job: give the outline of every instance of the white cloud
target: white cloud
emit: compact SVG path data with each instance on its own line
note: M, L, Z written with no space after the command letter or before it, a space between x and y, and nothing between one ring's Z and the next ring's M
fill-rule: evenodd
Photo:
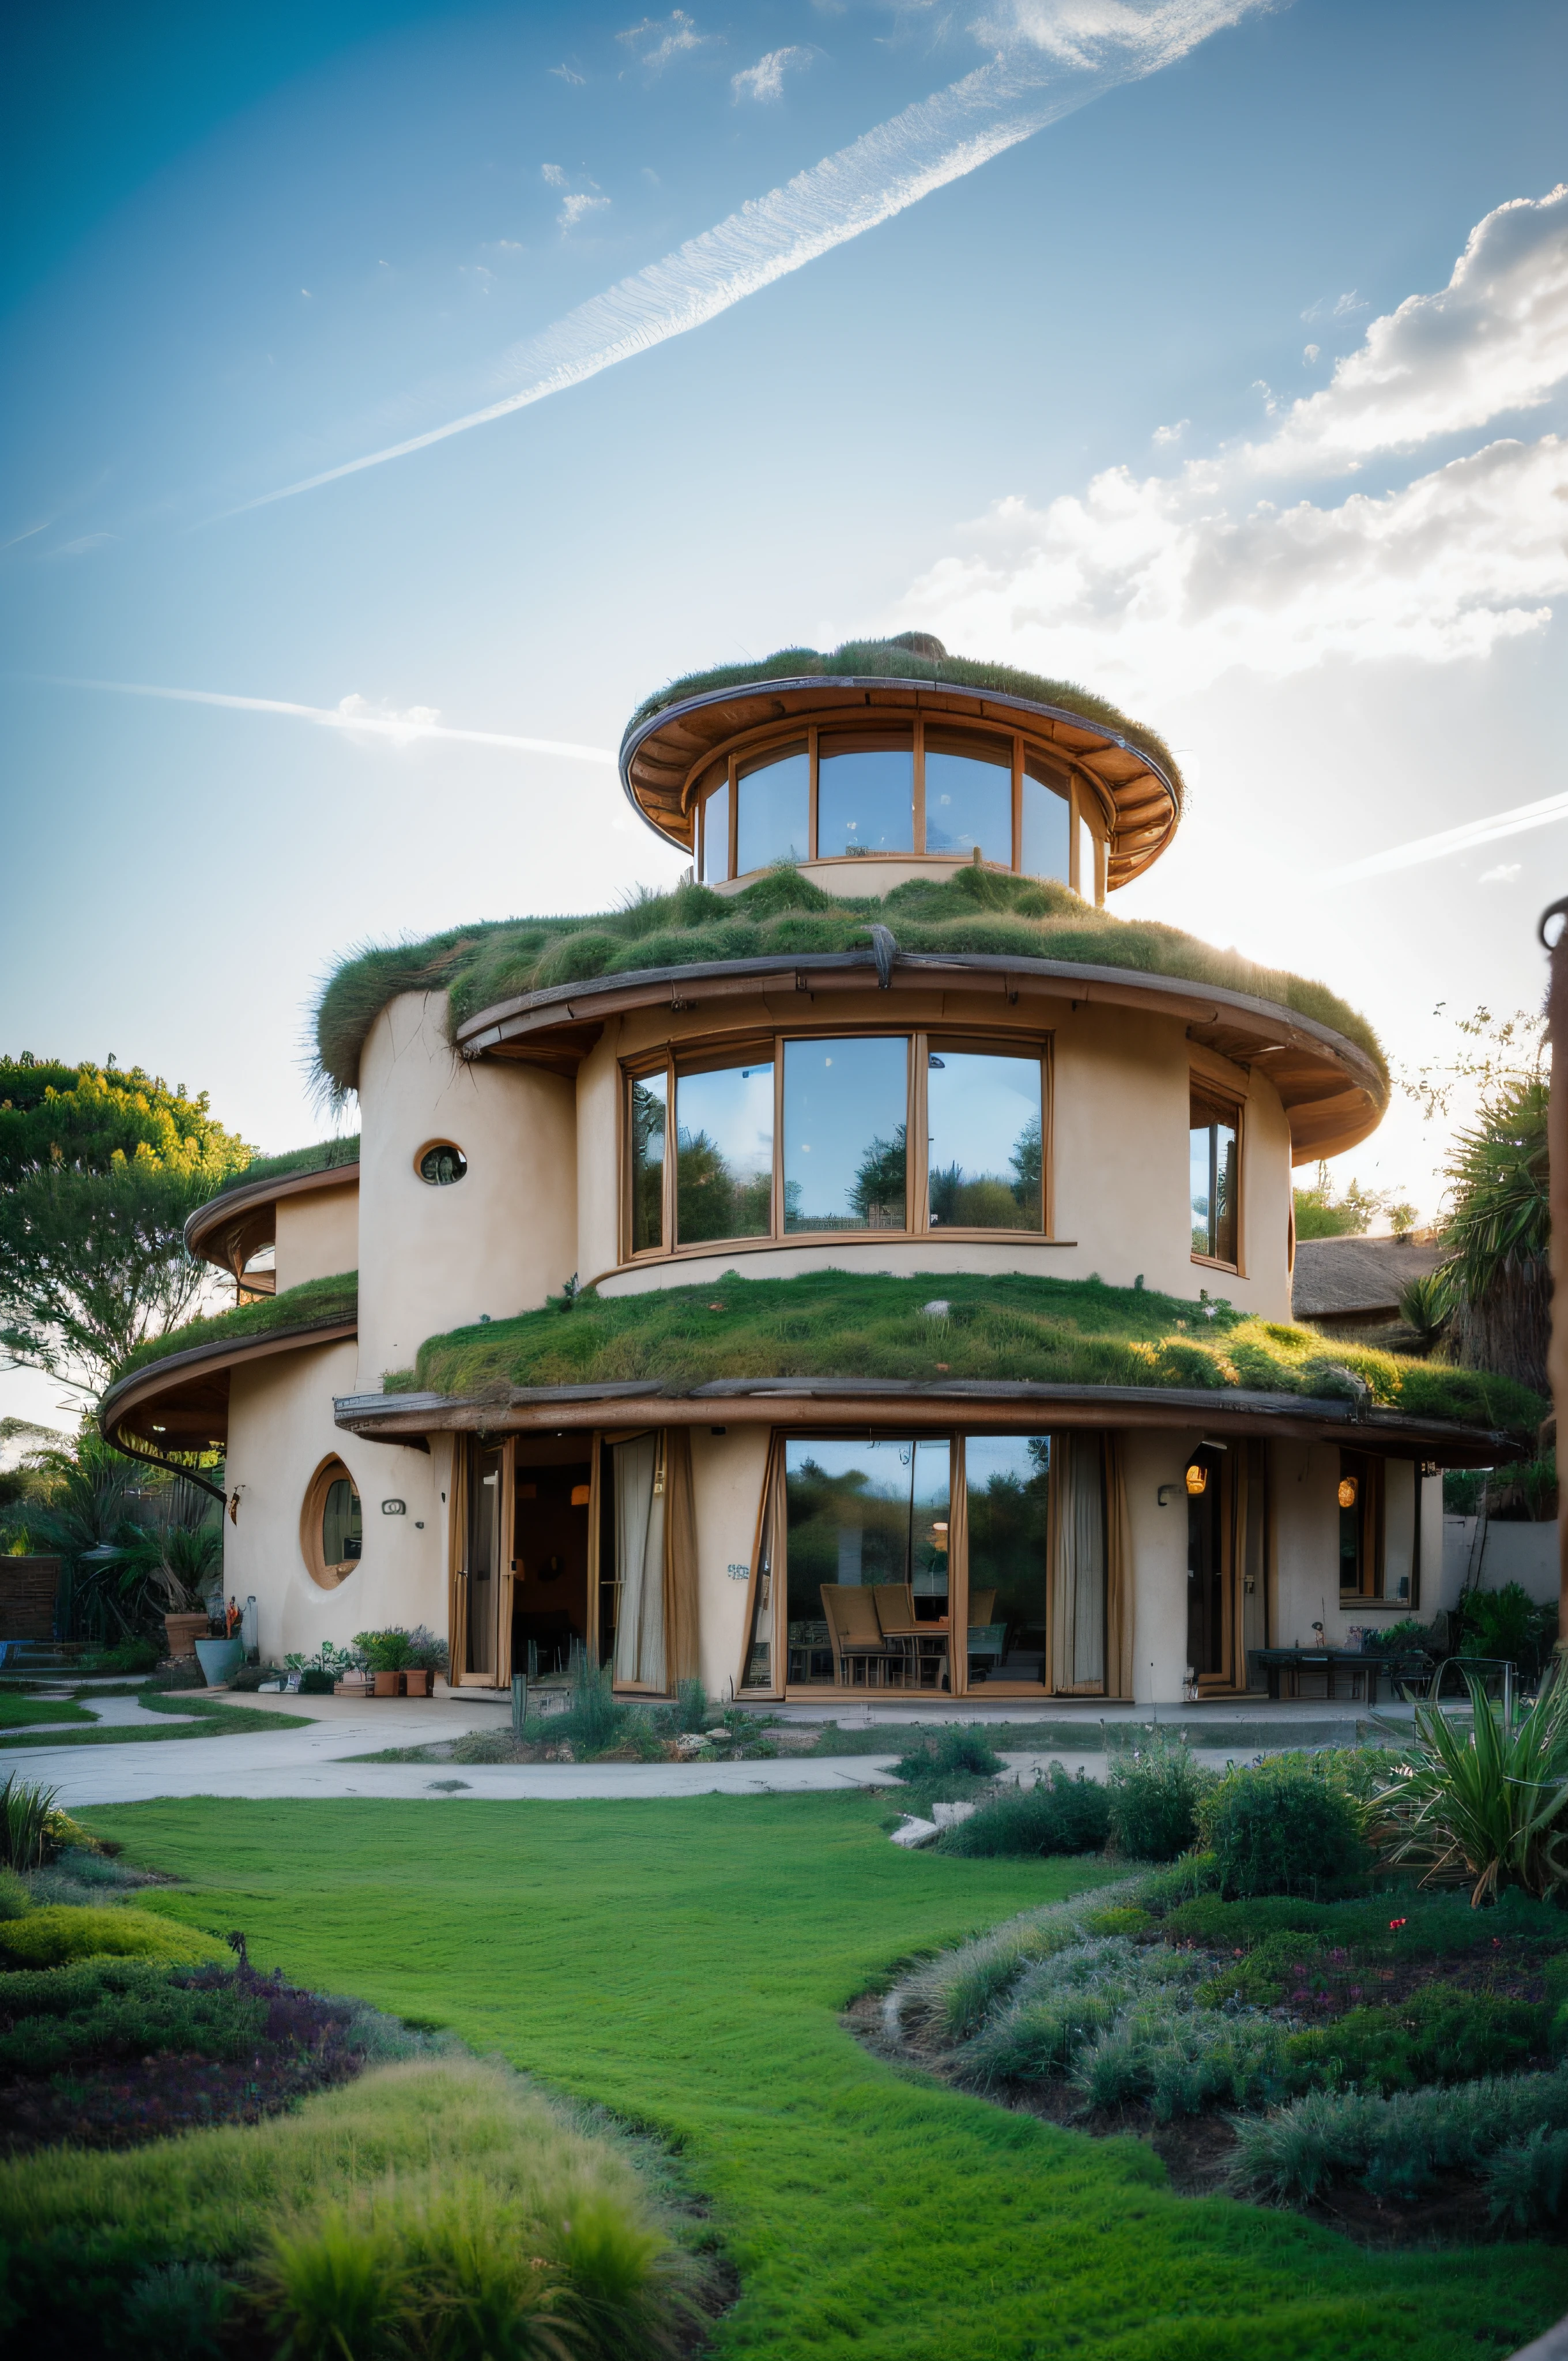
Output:
M1478 881L1481 885L1498 884L1507 884L1514 882L1521 875L1522 864L1517 862L1500 863L1482 873Z
M550 74L562 80L569 85L581 86L586 82L586 76L568 62L563 60L561 64L547 70Z
M1320 357L1321 348L1316 343L1307 345L1304 348L1303 358L1309 364L1315 363Z
M1156 427L1152 439L1157 446L1171 446L1179 442L1191 422L1186 417L1171 424Z
M763 103L775 100L782 96L785 71L803 69L811 63L812 52L808 48L789 45L766 53L752 66L736 73L731 79L731 91L737 104L742 97Z
M345 697L334 708L318 708L297 703L222 693L89 679L52 678L51 685L283 717L345 732L356 741L386 740L400 746L425 740L468 743L512 751L556 755L611 766L617 759L611 751L577 743L447 727L439 722L439 709L420 705L402 709L374 704L356 692Z
M1474 430L1506 411L1538 406L1568 372L1568 185L1560 185L1540 200L1518 199L1491 211L1475 228L1445 290L1409 298L1392 313L1373 321L1359 349L1339 361L1329 387L1295 403L1268 445L1250 455L1255 465L1283 472L1320 474L1354 470L1374 453L1413 449L1431 438Z
M563 229L570 233L582 220L609 208L611 201L603 195L575 192L567 195L556 218Z
M567 183L567 175L563 168L554 163L545 162L541 166L542 177L545 183L551 187L564 189Z
M1300 314L1303 323L1311 324L1325 321L1353 317L1365 311L1367 307L1354 290L1332 300L1320 299Z
M1540 630L1568 587L1568 443L1497 439L1384 495L1273 503L1258 491L1285 472L1333 477L1362 453L1409 445L1540 402L1568 373L1568 190L1544 199L1501 206L1477 225L1445 291L1409 301L1370 325L1359 349L1338 364L1331 387L1282 411L1271 437L1189 462L1175 476L1141 478L1120 467L1042 507L1007 498L965 532L966 551L942 560L912 586L899 614L959 646L978 646L1059 675L1084 673L1148 696L1204 686L1234 664L1280 678L1337 656L1365 663L1400 656L1437 663L1486 654L1500 641Z
M648 39L652 45L637 52L641 64L656 74L678 56L691 52L707 44L714 37L698 33L694 19L677 7L667 19L645 18L642 22L618 34L617 38L630 47Z

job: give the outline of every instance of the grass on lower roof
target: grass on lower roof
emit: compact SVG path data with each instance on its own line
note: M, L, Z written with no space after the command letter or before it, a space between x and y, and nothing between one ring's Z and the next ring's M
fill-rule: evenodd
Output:
M247 1187L263 1180L290 1179L297 1175L357 1164L360 1142L357 1133L309 1144L302 1148L269 1156L258 1156L233 1177L231 1187Z
M1387 1066L1372 1027L1322 983L1266 967L1154 920L1125 920L1082 900L1064 885L970 866L939 882L916 877L880 899L831 896L793 868L781 865L732 896L690 883L664 895L646 894L613 911L583 917L520 918L456 928L422 941L364 949L341 963L323 987L316 1015L317 1073L341 1097L356 1087L363 1041L382 1007L401 992L447 992L451 1026L511 996L630 971L869 949L872 921L887 926L904 951L1049 960L1151 973L1236 991L1320 1022L1362 1049L1387 1084Z
M143 1341L127 1355L116 1373L116 1384L138 1369L195 1346L251 1340L282 1330L356 1318L357 1307L357 1273L353 1271L304 1282L269 1297L258 1299L215 1314L194 1319Z
M822 1378L1037 1380L1069 1384L1255 1390L1323 1398L1355 1396L1359 1378L1380 1407L1532 1435L1546 1408L1535 1394L1508 1378L1352 1345L1217 1305L1088 1280L955 1273L908 1279L827 1269L782 1279L744 1279L732 1271L703 1286L661 1288L625 1297L580 1296L570 1309L554 1307L433 1337L421 1345L414 1369L388 1377L388 1389L468 1395L497 1388L656 1379L674 1390L721 1378Z
M905 1854L880 1834L885 1797L840 1794L547 1803L453 1799L151 1803L82 1813L93 1831L125 1842L130 1858L190 1881L148 1905L216 1933L243 1927L257 1964L427 2021L671 2142L740 2284L714 2344L722 2361L1500 2361L1568 2308L1568 2255L1544 2246L1368 2254L1330 2229L1227 2201L1176 2199L1149 2147L1134 2138L1096 2140L948 2089L869 2055L839 2020L855 1996L892 1982L899 1965L1107 1877L1101 1861L1012 1861Z
M191 1719L170 1719L166 1729L141 1725L99 1725L87 1729L35 1728L19 1731L0 1721L10 1733L0 1738L0 1752L17 1747L47 1744L53 1750L80 1746L172 1741L180 1740L248 1735L310 1725L311 1717L233 1706L198 1693L175 1691L144 1697L143 1703L156 1714Z

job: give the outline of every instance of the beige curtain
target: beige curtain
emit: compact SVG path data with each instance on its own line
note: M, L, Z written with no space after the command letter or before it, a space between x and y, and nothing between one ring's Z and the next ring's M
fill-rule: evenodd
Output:
M613 1670L615 1683L663 1690L666 1678L665 1587L666 1473L663 1433L652 1432L613 1445L617 1592Z
M1102 1693L1105 1683L1107 1580L1106 1516L1101 1435L1074 1432L1051 1437L1051 1510L1053 1528L1052 1686L1058 1694Z
M466 1567L469 1446L466 1436L459 1433L452 1437L452 1461L448 1489L449 1576L449 1684L457 1686L466 1661Z
M781 1658L779 1601L774 1587L783 1568L781 1540L784 1513L784 1437L775 1432L771 1437L764 1471L747 1598L742 1652L736 1689L783 1697L787 1669L787 1639Z
M1120 1434L1109 1432L1103 1439L1106 1544L1105 1652L1105 1695L1117 1698L1133 1697L1133 1651L1134 1632L1132 1543L1126 1490L1124 1444Z
M698 1579L694 1486L689 1429L681 1427L665 1431L666 1507L665 1612L666 1673L670 1686L697 1675L700 1668L698 1618Z

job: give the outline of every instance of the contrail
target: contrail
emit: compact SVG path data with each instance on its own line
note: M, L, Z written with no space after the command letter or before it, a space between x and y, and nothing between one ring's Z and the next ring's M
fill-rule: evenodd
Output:
M1269 0L1163 0L1148 8L1120 0L1067 0L1067 5L1026 10L1015 2L1015 15L1029 16L1030 55L1015 32L1013 49L894 117L570 313L505 355L496 373L514 390L456 419L258 497L225 512L232 516L289 498L422 449L543 400L712 319L739 302L873 227L1112 89L1154 73Z
M1409 868L1568 818L1568 792L1560 794L1386 851L1310 880L1311 884L1320 889Z
M429 740L468 743L614 765L614 751L573 742L447 727L439 722L433 708L413 708L405 715L380 715L361 707L361 700L351 695L335 708L319 708L298 703L167 686L49 676L52 685L279 715L354 733L381 736L401 744Z

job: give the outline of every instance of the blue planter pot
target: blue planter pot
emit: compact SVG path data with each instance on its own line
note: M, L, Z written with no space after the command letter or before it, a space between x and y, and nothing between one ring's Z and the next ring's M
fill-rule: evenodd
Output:
M227 1684L245 1658L243 1641L236 1637L229 1639L199 1639L194 1642L196 1654L208 1687L214 1687Z

